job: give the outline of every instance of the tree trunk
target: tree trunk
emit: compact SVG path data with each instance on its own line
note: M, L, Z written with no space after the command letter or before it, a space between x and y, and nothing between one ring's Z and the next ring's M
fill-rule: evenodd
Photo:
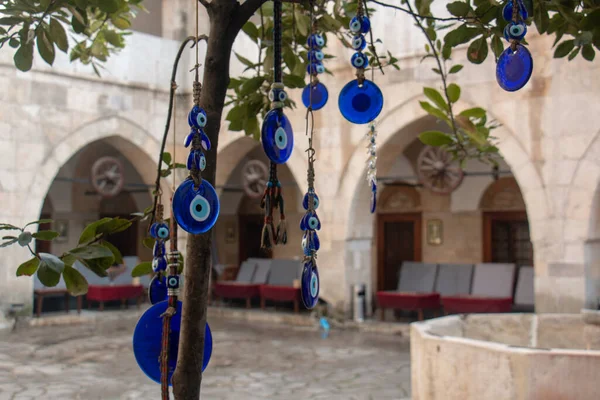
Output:
M172 379L175 400L199 400L202 376L201 370L203 355L205 329L211 267L211 232L199 235L189 234L184 272L185 276L185 286L183 302L182 319L177 366ZM208 10L211 24L207 47L206 58L203 63L204 76L200 104L207 113L208 121L205 131L211 141L212 149L206 153L207 165L201 176L214 185L215 181L219 130L229 79L230 56L233 42L241 26L233 20L238 21L240 16L236 12L240 7L236 2L229 0L212 0Z

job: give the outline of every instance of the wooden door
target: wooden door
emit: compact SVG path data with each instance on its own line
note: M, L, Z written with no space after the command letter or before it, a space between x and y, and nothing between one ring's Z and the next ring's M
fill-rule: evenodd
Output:
M377 238L378 248L378 290L397 290L401 264L405 261L421 261L421 215L420 214L380 214L378 217L378 234Z
M37 253L42 252L47 253L51 253L51 241L47 241L35 240L35 250ZM39 225L39 231L48 230L52 230L52 223L43 223ZM43 220L46 219L51 219L51 216L47 214L42 214L39 218Z
M107 237L107 241L114 245L121 253L122 256L138 256L138 221L135 221L131 226L124 231L112 234ZM106 215L102 214L99 218L106 218L104 217L114 218L118 217L124 219L130 219L131 215Z
M484 214L484 262L510 263L514 263L518 266L533 266L533 252L526 212L490 212Z
M239 215L239 264L248 259L249 258L272 258L272 251L261 249L261 236L264 219L263 215L252 214L248 215Z

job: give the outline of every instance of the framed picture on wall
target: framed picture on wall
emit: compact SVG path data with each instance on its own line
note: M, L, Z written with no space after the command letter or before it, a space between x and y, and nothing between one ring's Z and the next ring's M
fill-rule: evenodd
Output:
M68 241L69 227L69 221L67 220L55 220L54 223L54 230L59 233L59 235L55 240L55 241L60 243Z
M437 219L427 221L427 241L429 245L441 245L443 242L443 225L441 220Z

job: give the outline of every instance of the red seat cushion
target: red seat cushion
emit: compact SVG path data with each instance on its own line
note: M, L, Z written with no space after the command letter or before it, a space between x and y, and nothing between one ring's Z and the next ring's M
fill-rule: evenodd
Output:
M109 301L125 299L136 298L142 295L144 290L143 286L139 285L129 285L107 286L94 286L92 285L88 287L87 298L88 300L97 301Z
M265 285L260 285L260 294L263 299L283 302L286 301L292 302L300 299L300 288L296 288L287 286Z
M413 293L386 291L379 291L377 295L378 304L380 308L386 308L406 310L431 309L436 309L440 307L440 295L437 293Z
M442 297L442 303L445 311L449 313L505 313L511 311L513 301L512 297L502 298L498 298L475 296L465 295L463 296L446 296Z
M260 290L259 292L260 284L251 284L231 282L216 282L214 285L214 292L217 297L224 298L243 299L257 297L260 295Z

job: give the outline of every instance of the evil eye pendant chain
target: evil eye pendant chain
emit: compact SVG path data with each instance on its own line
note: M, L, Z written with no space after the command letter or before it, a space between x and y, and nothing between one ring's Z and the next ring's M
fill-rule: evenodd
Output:
M375 121L369 122L369 130L367 134L368 143L367 148L367 153L368 157L367 162L367 181L371 190L370 212L375 214L377 201L377 169L376 165L377 157L377 150L376 139L377 135L376 130L376 125Z
M270 175L261 202L261 206L265 211L264 224L261 236L261 248L268 249L275 245L287 243L287 226L284 209L284 203L281 186L277 176L277 165L285 163L290 158L294 145L293 131L290 122L283 112L283 108L287 97L282 80L282 7L281 0L274 0L274 25L273 29L274 55L274 81L269 96L271 103L271 109L265 116L261 130L261 140L264 151L270 161ZM273 211L279 208L279 223L275 229Z
M302 100L305 107L317 111L324 107L328 100L328 91L325 85L318 80L318 75L324 73L325 69L323 65L324 55L322 49L325 44L324 37L318 33L316 22L313 11L314 5L311 0L310 9L310 15L312 27L312 31L307 40L308 53L307 54L307 71L310 80L308 85L303 89L302 96Z
M365 124L374 120L381 112L383 105L383 94L377 85L373 82L366 79L364 75L365 70L368 66L368 58L363 52L366 46L365 34L369 32L371 28L370 19L364 15L364 7L363 0L358 0L357 15L351 19L350 26L350 30L353 35L352 46L355 52L351 58L351 64L357 70L356 75L357 79L349 82L341 91L338 100L338 106L342 115L349 121L355 124Z
M327 90L324 85L318 82L316 68L309 68L317 57L313 56L317 52L322 54L320 49L324 43L323 38L318 33L313 11L313 4L311 4L310 17L313 29L307 43L309 48L308 57L310 62L308 71L311 81L303 91L303 103L307 107L306 122L306 133L308 137L308 166L307 175L308 189L303 199L302 205L306 212L301 220L300 227L303 232L302 245L304 258L301 279L301 298L306 308L313 309L318 303L320 285L317 264L317 252L320 247L320 243L317 232L322 227L316 211L319 206L319 198L314 188L315 171L314 166L316 152L313 147L314 123L313 111L322 108L327 100ZM318 59L319 63L317 66L324 70L322 65ZM318 85L322 86L321 90Z
M170 233L168 225L163 221L164 209L163 204L158 204L156 211L156 221L151 225L150 232L150 236L155 239L153 250L153 256L152 267L155 274L149 285L148 294L150 303L155 304L167 299L167 289L166 272L168 264L167 261L167 255L165 249L165 241L169 239Z
M525 22L529 16L523 0L507 0L503 10L503 18L509 23L505 26L504 33L504 38L510 43L509 47L505 49L498 59L496 69L496 76L498 84L505 90L511 92L521 89L529 80L532 74L533 68L533 60L531 54L527 48L519 42L526 36L527 28Z
M213 227L219 215L220 205L218 197L213 186L201 177L201 173L206 167L206 158L203 151L209 151L211 147L210 140L203 130L208 122L206 112L199 106L201 87L197 71L193 89L194 105L188 115L188 121L191 131L186 137L184 145L191 148L187 161L187 168L190 172L188 177L176 190L173 199L173 214L180 227L188 233L197 234L205 233Z

